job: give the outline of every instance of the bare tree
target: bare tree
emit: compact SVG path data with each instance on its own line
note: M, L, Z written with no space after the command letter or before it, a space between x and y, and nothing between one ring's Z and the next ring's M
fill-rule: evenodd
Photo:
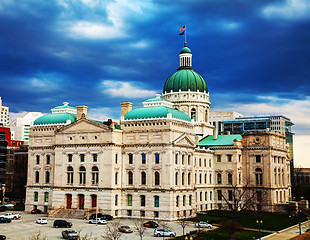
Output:
M147 233L147 228L143 225L144 221L142 218L141 218L134 220L135 229L136 229L139 235L140 239L141 240L143 240L143 238Z
M183 235L182 236L186 235L185 234L185 230L186 226L190 225L189 224L188 221L184 218L180 219L179 219L177 223L182 227L183 231Z
M106 229L105 230L103 235L102 233L102 237L103 239L114 240L119 240L123 233L119 231L119 227L120 225L119 221L114 221L116 222L112 222L106 225Z
M83 235L79 235L79 239L82 240L97 240L98 239L95 235L94 237L92 232L88 233L87 233Z
M168 222L164 220L160 220L159 223L160 226L165 229L169 229ZM164 238L162 239L165 239L164 233L162 237Z
M34 232L30 238L29 236L29 240L47 240L47 237L44 235L42 235L41 231L36 231L38 232Z

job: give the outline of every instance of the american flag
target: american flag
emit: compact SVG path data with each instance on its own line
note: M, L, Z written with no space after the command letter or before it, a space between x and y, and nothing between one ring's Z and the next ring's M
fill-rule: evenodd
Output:
M186 26L184 24L184 26L180 28L180 32L184 31Z

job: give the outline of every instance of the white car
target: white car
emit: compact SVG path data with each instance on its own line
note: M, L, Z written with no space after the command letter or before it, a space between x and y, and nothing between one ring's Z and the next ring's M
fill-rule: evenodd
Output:
M201 221L201 222L195 224L195 227L200 228L208 228L212 229L214 227L212 225L206 222Z
M155 229L154 232L154 236L159 237L165 236L170 237L175 237L176 235L176 233L174 232L169 231L168 229L158 228L159 229Z
M93 224L106 224L107 222L107 221L103 219L98 218L96 219L90 219L88 222L88 223Z
M48 222L46 218L40 218L36 220L36 223L41 224L47 224Z

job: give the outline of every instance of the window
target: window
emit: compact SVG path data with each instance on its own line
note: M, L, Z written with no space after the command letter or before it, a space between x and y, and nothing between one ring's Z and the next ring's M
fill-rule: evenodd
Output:
M154 218L158 218L159 216L159 212L158 211L154 211Z
M50 181L50 172L48 171L46 171L45 176L45 183L49 183Z
M192 203L192 195L189 195L189 204L191 207Z
M205 201L209 200L208 199L207 194L208 192L206 190L205 195Z
M129 160L129 164L133 164L133 154L129 153L131 154L128 154Z
M218 173L217 176L217 183L220 184L222 183L221 173Z
M160 185L160 176L159 172L155 172L155 185Z
M159 153L155 154L155 164L159 164L159 154L157 154Z
M222 200L222 190L217 190L218 196L218 200Z
M228 200L231 201L233 200L233 195L232 190L228 190Z
M133 184L133 174L130 170L128 173L128 184L131 185Z
M118 172L115 172L115 184L118 184Z
M184 165L184 163L185 155L182 155L182 165Z
M190 165L190 155L188 155L188 165Z
M189 171L188 176L188 185L192 184L191 183L191 173Z
M216 155L217 157L217 162L221 162L221 155Z
M115 154L115 164L119 163L118 162L118 154Z
M128 206L132 206L132 195L127 195L127 202Z
M181 178L182 182L182 185L184 185L184 183L185 173L183 171L182 176L182 180Z
M178 164L178 154L175 154L175 164Z
M141 195L140 198L140 205L144 207L145 205L145 195Z
M68 162L72 162L72 154L68 154Z
M79 170L79 184L84 185L85 185L86 181L86 170L84 166L81 166Z
M204 183L207 184L207 174L205 174L204 177Z
M118 204L118 195L116 193L115 198L115 206L119 205Z
M255 170L256 184L257 185L262 185L263 183L263 174L261 169L260 168L256 168Z
M183 195L183 206L187 205L186 204L186 195Z
M209 183L212 184L212 174L210 172L209 179Z
M141 172L141 184L144 185L146 184L146 174L143 170L143 172Z
M84 154L80 154L80 162L84 162L85 160L85 155Z
M91 207L94 208L97 206L97 195L91 195Z
M211 159L209 159L209 166L211 169Z
M50 163L50 155L46 155L46 164L49 165Z
M142 154L141 156L142 162L142 164L146 164L146 154Z
M210 202L212 199L212 191L210 191ZM211 210L212 208L212 203L211 205Z
M97 154L93 154L93 162L97 162L98 155Z
M37 202L38 200L38 192L34 192L34 201Z
M176 196L176 207L179 207L179 196Z
M227 160L228 162L232 162L232 155L228 154L230 155L227 155Z
M178 173L176 171L175 176L175 185L178 185Z
M159 207L159 196L154 196L154 207Z
M260 163L261 161L261 155L256 155L256 163Z
M35 174L35 182L38 183L39 183L39 171L36 171Z
M228 184L232 185L232 174L230 173L228 173Z
M127 214L128 216L132 216L132 210L127 210Z
M92 184L97 185L99 181L99 170L97 166L93 166L95 167L92 167Z
M241 184L241 173L239 173L239 184Z
M40 156L38 155L36 155L36 163L37 165L40 164Z
M199 184L202 184L202 174L200 172L199 179Z
M141 210L143 211L140 211L140 217L145 217L145 211Z
M197 109L193 108L191 110L191 119L195 121L196 121L196 110Z
M67 169L67 184L73 184L73 169L70 165Z
M201 167L201 159L199 159L199 167Z
M241 155L238 155L238 161L241 162Z

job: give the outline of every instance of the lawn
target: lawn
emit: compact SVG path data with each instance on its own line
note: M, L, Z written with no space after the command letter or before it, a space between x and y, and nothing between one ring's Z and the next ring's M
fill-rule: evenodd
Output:
M298 224L298 217L289 217L288 215L276 213L271 213L267 212L262 214L261 220L263 221L262 229L274 231L278 231L293 225ZM220 210L212 210L214 211L209 211L204 214L198 214L197 217L192 219L194 221L208 221L212 224L220 224L227 220L232 219L232 214L230 211ZM249 211L244 211L238 214L237 220L239 224L246 228L252 228L257 229L256 218L253 212ZM302 216L300 221L305 221L308 219Z

